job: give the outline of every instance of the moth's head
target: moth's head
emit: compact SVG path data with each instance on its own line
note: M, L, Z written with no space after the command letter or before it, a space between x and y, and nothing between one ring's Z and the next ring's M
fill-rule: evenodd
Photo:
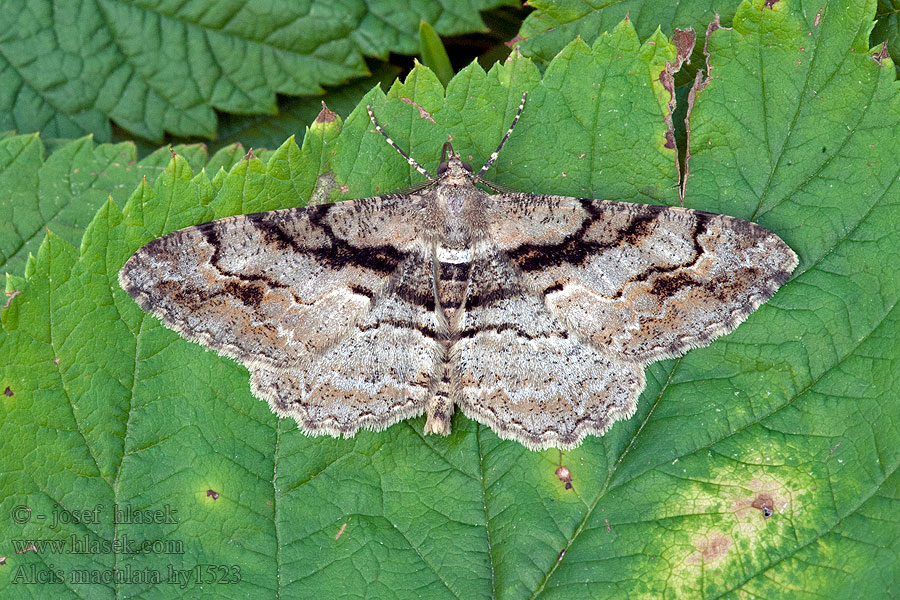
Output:
M454 152L451 142L445 142L442 149L441 160L437 169L437 175L438 179L444 179L450 184L460 184L471 180L473 176L473 169L469 164L461 160L459 153Z

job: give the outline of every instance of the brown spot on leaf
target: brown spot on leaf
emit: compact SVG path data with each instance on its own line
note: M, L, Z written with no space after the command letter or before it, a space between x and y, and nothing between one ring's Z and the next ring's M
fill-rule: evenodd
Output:
M4 391L4 395L8 397L10 397L14 396L14 393L9 386L7 386Z
M666 141L664 147L668 149L675 149L676 147L673 131L667 130L665 135Z
M8 299L2 309L8 309L13 299L22 292L19 290L13 290L5 293Z
M335 121L337 117L336 113L333 112L328 109L324 101L322 101L322 109L315 119L315 123L327 123Z
M687 562L693 564L703 563L707 565L714 564L721 561L727 554L732 544L731 539L720 533L713 533L709 535L698 539L694 543L695 551L688 557Z
M420 118L426 119L432 123L436 123L429 112L428 112L421 106L411 99L406 97L400 97L399 99L404 102L414 107L418 110Z
M0 556L0 566L2 566L6 565L6 556Z
M683 30L675 28L672 38L672 42L676 47L676 61L680 63L686 61L690 62L689 59L694 47L696 39L696 34L692 28Z
M522 37L521 35L516 35L515 37L505 43L506 46L511 48L513 47L520 42L525 41L529 38Z
M781 492L785 489L775 482L754 479L745 485L752 493L752 495L735 498L731 507L737 517L743 521L752 520L758 517L758 510L766 520L776 513L784 513L790 505Z
M887 40L883 41L881 46L881 50L872 55L871 55L877 64L882 65L882 61L887 58L889 58L889 53L887 47Z
M219 493L212 489L208 489L206 493L206 497L211 497L214 501L218 499L220 495Z
M256 158L256 157L251 147L245 155L244 154L243 160L251 160Z
M611 528L609 523L608 518L604 518L605 528L606 528L606 532L609 533L611 532Z
M772 9L773 7L779 0L765 0L765 5L764 3L765 8L767 8Z
M23 549L24 550L17 551L17 554L23 554L29 552L33 552L38 553L37 549L33 543L29 543L28 546Z
M769 494L760 492L751 504L751 506L762 511L763 517L768 518L773 515L775 510L773 497Z
M338 540L341 536L345 530L347 526L347 523L343 523L339 530L335 536L335 540Z
M659 75L659 80L662 85L669 93L668 110L664 118L667 127L666 134L666 141L664 145L667 149L676 149L676 145L674 133L674 125L672 117L675 111L676 105L674 74L680 70L684 62L688 62L696 41L696 35L693 29L675 29L672 40L676 47L676 58L674 62L667 62L664 69ZM680 171L678 152L674 155L676 171Z
M819 26L821 20L823 9L820 9L817 14L814 21L814 26L817 27Z
M702 555L705 562L713 562L725 556L731 545L731 540L723 535L715 535L707 540L707 542L701 549Z
M565 466L561 465L556 469L555 473L559 480L565 483L565 489L572 489L572 478L570 470Z

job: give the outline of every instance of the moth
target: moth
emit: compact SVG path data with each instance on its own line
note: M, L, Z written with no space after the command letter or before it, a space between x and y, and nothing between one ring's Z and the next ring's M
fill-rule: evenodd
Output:
M143 308L183 336L247 365L252 392L282 417L292 416L307 435L353 436L360 428L380 430L404 419L425 414L424 433L448 434L454 409L531 449L576 447L587 434L601 435L617 420L631 417L645 384L644 367L651 363L706 344L735 328L786 281L798 262L795 254L779 237L759 225L732 217L681 208L503 191L483 178L514 129L525 105L526 95L499 146L477 174L447 142L433 176L388 138L367 106L374 129L428 180L418 189L357 200L237 216L182 229L148 243L124 263L119 284Z

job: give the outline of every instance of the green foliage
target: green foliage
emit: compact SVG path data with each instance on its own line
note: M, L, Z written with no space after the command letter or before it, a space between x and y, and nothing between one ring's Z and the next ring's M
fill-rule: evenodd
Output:
M420 54L423 64L433 71L444 86L448 84L454 73L446 50L442 42L432 26L426 22L422 21L419 28Z
M335 85L368 72L363 55L385 57L389 52L414 53L418 49L417 26L424 18L442 34L449 35L485 29L477 11L503 4L504 0L427 1L418 2L347 0L276 1L247 3L206 0L191 3L111 0L9 0L3 3L4 27L0 35L0 129L39 130L49 137L76 137L92 132L103 142L111 139L110 121L139 136L159 141L166 131L178 136L216 137L217 121L214 109L237 114L276 113L275 93L294 95L321 94L323 85Z
M73 246L79 244L87 226L108 197L122 207L137 181L144 177L152 184L171 158L170 149L164 148L138 161L135 145L131 143L95 145L89 136L64 144L45 160L43 145L37 135L21 135L0 139L0 223L0 272L21 272L29 253L36 251L48 228ZM172 148L196 166L205 167L214 174L219 168L229 169L245 152L238 143L223 148L210 159L202 145L178 146Z
M193 171L206 157L173 159L155 181L144 180L126 202L107 200L88 226L78 250L57 234L48 234L21 276L10 275L0 338L0 514L25 506L27 524L4 518L0 595L15 599L52 592L71 597L195 597L212 592L231 597L569 598L574 597L885 597L900 584L900 422L899 280L894 273L900 238L897 161L900 100L891 59L873 60L867 44L875 3L834 3L821 14L783 0L770 9L757 0L733 11L733 30L717 29L708 40L710 75L691 108L685 206L753 219L781 235L802 259L791 281L733 333L680 359L652 364L636 415L571 452L531 452L456 414L450 437L422 437L423 418L345 440L305 437L249 394L246 369L181 339L138 308L115 282L120 265L142 244L169 231L223 216L392 191L422 180L373 130L364 111L368 102L397 143L432 171L449 133L456 148L476 166L489 157L513 116L523 91L530 92L522 120L489 175L492 181L520 190L677 205L675 150L666 147L668 99L658 75L676 50L660 31L641 44L632 22L620 23L591 43L571 41L543 72L522 56L485 72L473 63L444 87L424 66L386 92L371 90L345 121L327 114L310 126L299 149L292 138L263 160L218 160L229 171ZM35 137L0 139L8 159L0 183L7 193L21 187L29 206L51 201L24 173L71 174L76 158L43 161ZM35 586L16 579L39 571L161 573L198 566L205 579L155 585L136 580ZM183 553L26 551L9 540L72 540L101 544L124 538L182 544ZM174 511L174 523L114 523L112 506ZM81 142L82 165L106 164L124 150ZM102 504L100 518L50 527L54 510L91 510ZM571 490L556 474L562 464L571 472Z
M878 0L876 15L877 22L872 33L872 40L876 43L883 41L887 43L887 48L892 56L896 56L900 55L900 0Z
M0 187L5 193L0 196L0 272L21 273L28 254L35 251L48 228L74 246L79 244L85 228L109 196L122 207L137 181L144 177L152 184L171 158L170 148L162 148L154 151L129 143L95 145L90 137L69 141L63 140L45 160L46 149L37 135L0 137ZM211 159L204 144L181 144L171 147L195 168L204 167L212 176L220 168L228 169L251 148L260 156L260 148L280 146L287 131L301 131L322 109L322 100L305 97L284 101L279 115L249 117L225 116L219 130L221 140L212 147L217 149ZM338 112L348 112L355 107L360 96L379 82L392 82L398 69L381 65L373 75L332 91L328 97L329 106ZM139 161L137 157L142 148L147 156Z
M330 110L339 114L347 114L355 108L360 98L374 86L389 87L399 74L400 69L390 65L380 64L372 68L372 76L357 79L340 87L329 90L325 97L312 97L308 96L285 99L279 102L279 113L275 115L222 115L219 122L218 139L213 143L209 144L211 148L218 148L235 143L239 143L248 148L278 148L287 136L304 131L305 127L315 119L322 109L324 101Z
M651 0L623 0L615 2L585 2L581 0L530 0L528 4L536 10L526 18L519 33L522 40L517 47L526 55L541 61L548 61L575 36L580 36L590 44L601 33L612 29L624 18L631 20L641 39L649 37L658 27L669 36L675 29L693 27L701 37L707 26L717 14L724 23L730 23L738 4L731 0L688 0L676 2L655 2Z

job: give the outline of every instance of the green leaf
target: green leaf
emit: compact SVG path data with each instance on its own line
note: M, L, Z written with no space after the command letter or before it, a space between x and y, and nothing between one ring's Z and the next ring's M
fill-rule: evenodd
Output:
M45 159L43 145L38 135L22 135L0 139L0 201L0 272L21 272L29 253L36 251L47 229L73 245L80 244L85 228L108 197L122 207L136 182L145 176L151 184L164 169L171 156L167 147L138 162L134 144L128 143L95 145L89 136L66 143ZM210 159L203 145L175 146L175 151L185 155L193 165L206 167L214 172L220 168L230 168L245 152L237 144L223 148Z
M279 113L275 115L224 115L220 118L219 139L209 145L210 149L235 143L251 148L278 148L287 136L302 131L321 112L323 101L333 113L348 114L357 104L362 96L375 85L381 84L388 88L399 73L400 69L396 67L379 63L372 67L372 76L354 80L338 88L330 89L325 97L283 98L279 103Z
M432 26L426 22L422 21L419 28L420 54L423 64L433 71L444 86L448 84L453 75L453 70L446 50L440 38L434 30Z
M587 43L591 43L603 32L611 29L624 18L631 20L640 38L647 39L658 27L669 36L676 29L693 27L700 36L717 14L723 23L730 23L738 4L731 0L689 0L677 2L653 2L649 0L629 0L590 2L579 0L529 0L528 4L535 9L524 21L517 37L521 41L516 45L522 53L542 62L549 62L574 36L581 36Z
M399 67L382 63L374 63L371 76L354 79L347 83L334 88L329 88L324 96L279 97L278 102L278 113L273 115L245 115L219 114L218 139L205 143L208 150L213 152L236 143L255 151L278 148L286 138L303 130L321 111L325 102L332 111L347 115L357 104L360 98L374 86L380 84L388 88L401 71ZM158 150L159 146L145 140L135 139L139 157ZM167 136L166 141L171 144L189 144L193 139Z
M690 0L675 2L653 2L646 0L626 0L591 2L580 0L530 0L527 4L535 9L525 20L517 36L517 47L524 55L546 63L574 37L579 35L589 44L602 32L611 29L623 18L631 19L641 39L647 39L658 27L668 35L672 35L675 29L693 28L701 38L708 25L717 15L722 25L731 25L737 4L731 0ZM873 46L885 40L892 56L900 55L900 0L878 0L877 22L871 37ZM807 19L814 19L826 3L804 7ZM692 56L693 61L703 61L702 44L698 44ZM678 85L686 83L693 79L695 68L690 68ZM773 6L783 0L774 0Z
M275 113L275 93L294 95L321 94L323 85L335 85L368 72L362 55L386 57L389 52L416 53L418 45L417 30L420 19L428 20L445 36L485 29L477 11L501 5L506 0L474 0L446 5L439 0L415 3L314 0L248 3L205 0L190 3L110 0L78 0L56 3L45 0L10 0L3 5L7 21L0 35L0 130L42 131L45 136L73 138L91 132L104 142L111 138L110 120L137 135L159 141L165 131L180 136L216 137L216 110L240 114Z
M883 41L887 43L887 49L892 57L900 56L900 0L879 0L877 6L876 17L877 21L872 32L872 42L878 43Z
M246 370L180 338L138 308L116 284L117 270L139 245L167 232L216 217L294 205L315 196L365 196L419 182L421 177L372 130L363 106L370 103L389 135L432 170L446 136L476 165L488 158L513 117L523 91L530 92L522 120L489 175L492 181L520 190L678 204L675 150L666 147L668 96L658 77L676 50L660 32L642 44L629 21L588 45L576 39L541 74L522 56L486 72L472 64L444 88L423 66L384 94L374 89L345 121L328 114L310 127L300 149L290 139L264 162L251 157L214 176L193 172L179 156L154 183L139 186L123 209L107 201L88 228L79 250L49 234L22 277L10 276L0 338L0 438L0 500L4 598L32 597L47 590L70 597L227 595L231 597L569 598L574 597L887 597L900 583L900 442L898 415L900 281L892 274L900 241L896 129L900 128L900 101L891 60L874 61L865 46L875 4L833 5L819 18L782 0L769 9L760 1L736 10L733 30L718 29L709 38L711 74L691 107L686 205L757 220L783 237L802 258L792 280L733 333L680 359L653 364L635 416L570 452L531 452L456 414L450 437L422 437L422 417L347 440L305 437L249 394ZM148 552L53 553L46 545L28 552L27 541L72 540L161 540ZM52 569L64 575L97 573L97 583L29 586L20 579ZM196 567L206 579L152 585L134 576ZM124 511L161 510L151 523L113 521L113 503ZM82 511L80 522L50 527L57 507ZM556 473L561 465L571 473L571 490ZM114 568L130 579L102 580Z

